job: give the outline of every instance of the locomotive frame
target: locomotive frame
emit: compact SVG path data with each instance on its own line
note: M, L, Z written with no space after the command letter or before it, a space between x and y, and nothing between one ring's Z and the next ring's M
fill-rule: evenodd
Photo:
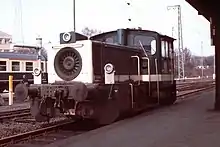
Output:
M45 121L56 115L57 108L63 114L76 118L90 119L94 120L99 124L109 124L113 122L122 114L142 110L149 106L156 105L170 105L174 103L176 99L176 84L174 77L173 38L163 35L153 31L146 30L124 29L117 30L96 35L88 39L77 33L66 33L60 45L53 47L53 53L48 58L48 80L49 84L34 84L29 87L26 94L31 98L31 112L37 121Z

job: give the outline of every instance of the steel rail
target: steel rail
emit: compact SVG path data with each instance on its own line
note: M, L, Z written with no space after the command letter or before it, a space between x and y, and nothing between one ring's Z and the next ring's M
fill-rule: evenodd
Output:
M21 117L30 115L30 108L26 108L28 109L21 109L10 111L6 111L0 112L0 121L6 119L10 119L16 117Z
M75 123L76 122L72 120L70 121L64 122L50 126L42 128L27 132L18 134L16 135L11 136L0 139L0 147L6 146L22 142L23 141L27 141L33 138L43 135L45 135L45 133L51 133L57 131L62 128L68 125Z
M179 95L177 95L178 99L181 97L186 96L197 93L202 91L207 90L214 88L215 85L213 85L215 84L204 87L195 89L189 92L184 93ZM185 91L187 91L186 89ZM189 91L189 90L188 89L188 91Z

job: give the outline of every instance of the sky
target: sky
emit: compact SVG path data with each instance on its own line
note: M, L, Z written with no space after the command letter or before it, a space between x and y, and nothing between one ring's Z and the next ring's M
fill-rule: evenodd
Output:
M204 55L206 56L214 54L214 47L211 46L210 33L210 23L202 16L198 15L198 12L184 0L76 0L76 31L80 33L84 27L88 27L92 29L97 29L103 31L108 31L115 30L119 28L140 27L144 29L156 31L167 35L172 36L172 27L174 27L173 37L177 39L178 28L177 17L177 10L167 10L167 6L177 5L181 5L183 36L183 46L189 48L194 55ZM73 30L73 0L0 0L0 15L1 21L0 26L0 30L13 35L13 42L20 43L27 43L34 44L36 36L41 36L44 43L51 42L54 44L58 43L59 39L59 33ZM131 18L131 23L128 22L128 18ZM130 7L125 3L130 2ZM177 41L175 45L177 48Z

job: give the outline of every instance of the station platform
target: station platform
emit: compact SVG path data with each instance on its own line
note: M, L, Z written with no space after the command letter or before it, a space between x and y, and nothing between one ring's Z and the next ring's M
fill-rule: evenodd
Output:
M61 140L45 146L48 147L107 147L173 147L220 147L219 135L220 137L220 112L216 112L212 111L214 102L214 89L207 92L203 92L199 95L190 97L188 100L181 101L170 107L163 108L159 108L149 112L144 113L138 116L117 122L111 125L100 128L80 135L71 137L64 140Z

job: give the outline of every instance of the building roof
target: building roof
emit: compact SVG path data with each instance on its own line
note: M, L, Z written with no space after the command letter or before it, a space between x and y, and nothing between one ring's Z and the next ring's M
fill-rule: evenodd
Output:
M0 44L0 49L7 49L5 50L10 49L11 49L10 44Z
M14 60L38 60L38 55L36 54L19 53L13 52L1 52L0 54L0 58L4 58ZM46 61L44 60L48 60L46 59L42 56L40 56L41 60Z
M7 38L11 39L12 37L12 36L4 32L0 31L0 38Z

